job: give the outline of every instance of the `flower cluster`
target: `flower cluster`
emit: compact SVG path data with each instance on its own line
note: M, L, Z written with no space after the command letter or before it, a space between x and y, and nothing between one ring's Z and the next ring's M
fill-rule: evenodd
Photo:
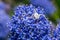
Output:
M6 37L9 31L9 27L8 29L7 24L10 20L9 16L7 15L5 10L6 6L3 2L0 2L0 38L2 38Z
M53 32L53 39L56 40L60 40L60 22L56 27L56 28Z
M47 40L45 39L49 40L48 39L50 40L51 39L50 35L51 37L50 33L51 35L51 29L52 25L51 27L51 22L45 17L43 9L40 7L35 8L33 5L28 5L30 6L25 5L27 6L23 5L21 5L17 6L14 10L14 14L15 13L12 17L11 22L12 22L10 26L12 27L11 32L9 36L9 40ZM48 36L49 36L49 37L48 38ZM47 37L47 38L46 39L46 37Z
M8 10L9 9L9 6L2 2L0 2L0 38L2 38L2 39L6 37L10 30L10 33L8 37L8 40L60 40L60 32L59 31L60 31L60 27L59 26L60 26L60 24L59 23L56 29L52 30L53 29L53 24L46 17L45 15L46 13L53 13L55 11L55 8L52 3L50 2L50 0L30 0L30 1L32 4L29 5L20 5L16 7L16 8L14 9L14 15L12 16L11 21L10 20L9 16L6 14L6 10ZM32 4L34 4L32 5ZM35 5L33 6L33 5ZM3 17L4 16L4 17ZM0 39L1 40L1 39Z
M56 9L53 5L53 3L49 0L30 0L30 3L34 5L35 6L40 6L44 8L47 14L51 14L49 15L53 14Z

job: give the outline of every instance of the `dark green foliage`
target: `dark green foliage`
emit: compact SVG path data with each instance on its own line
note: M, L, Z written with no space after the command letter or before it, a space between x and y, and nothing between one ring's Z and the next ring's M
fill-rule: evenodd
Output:
M56 5L60 8L60 0L55 0Z
M13 0L17 3L21 3L28 4L29 2L29 0Z

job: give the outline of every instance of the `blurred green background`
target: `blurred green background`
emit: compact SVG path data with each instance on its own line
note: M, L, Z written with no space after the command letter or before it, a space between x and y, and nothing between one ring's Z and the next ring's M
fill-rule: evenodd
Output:
M49 16L48 15L49 20L50 20L55 24L56 24L60 21L56 21L60 19L60 0L51 0L56 7L56 10L53 15ZM17 5L20 4L29 4L29 0L6 0L4 1L8 3L13 5L11 5L12 7L12 8ZM13 10L11 8L11 12L10 10L9 15L11 15L12 17L13 13Z

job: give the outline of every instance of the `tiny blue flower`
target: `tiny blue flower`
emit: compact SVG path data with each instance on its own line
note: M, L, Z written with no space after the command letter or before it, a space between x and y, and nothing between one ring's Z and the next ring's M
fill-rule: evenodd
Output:
M51 36L49 35L47 35L43 37L42 40L52 40Z

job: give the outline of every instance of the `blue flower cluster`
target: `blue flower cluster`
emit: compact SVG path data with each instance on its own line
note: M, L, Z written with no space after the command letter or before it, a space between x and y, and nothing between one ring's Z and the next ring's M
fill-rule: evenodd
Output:
M14 9L14 13L15 13L12 17L11 22L12 22L10 26L12 27L11 32L9 36L9 40L50 40L51 38L51 34L50 36L51 32L51 26L52 28L51 23L45 16L44 13L43 8L39 7L36 8L32 5L27 6L29 5L24 6L26 5L20 5L18 6ZM48 38L48 36L49 36L49 37ZM47 38L46 39L46 37L47 37Z
M60 22L56 27L56 28L53 32L53 39L56 40L60 40Z
M0 1L0 38L5 38L7 35L9 31L9 27L8 29L7 24L10 20L9 16L7 15L5 10L6 6L6 4Z
M30 3L34 5L35 6L40 6L44 8L47 14L51 15L52 14L53 14L56 9L53 5L53 3L49 0L30 0Z
M60 27L59 26L60 24L58 25L58 27L53 31L51 30L53 27L52 27L53 26L52 23L45 16L46 13L53 13L55 11L55 7L52 5L52 3L49 2L50 0L48 1L48 0L42 0L40 1L40 0L37 0L35 1L35 0L32 0L30 1L32 3L31 5L20 5L15 8L14 11L15 14L12 16L11 21L10 20L9 16L7 15L5 10L6 10L6 4L2 2L0 2L0 38L3 38L6 37L10 30L10 33L8 37L9 37L8 40L60 40L60 33L59 30L60 30ZM34 7L33 5L35 5ZM36 8L35 6L37 6ZM32 4L34 4L32 5ZM51 4L49 5L49 4ZM35 4L36 3L36 4ZM38 6L39 6L39 7ZM0 40L1 40L1 39Z

